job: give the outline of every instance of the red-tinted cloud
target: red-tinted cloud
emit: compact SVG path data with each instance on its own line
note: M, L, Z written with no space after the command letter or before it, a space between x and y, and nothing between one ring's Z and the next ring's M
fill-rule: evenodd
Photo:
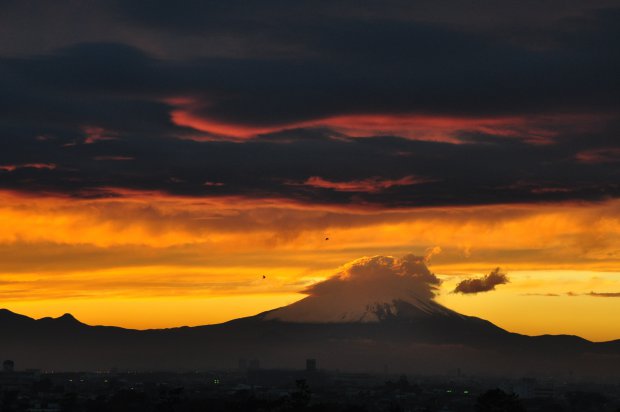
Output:
M576 160L582 163L587 163L592 164L599 163L603 163L620 162L620 148L614 147L610 148L599 148L580 152L575 156Z
M12 172L18 169L43 169L52 170L56 169L57 165L52 163L29 163L25 164L18 164L0 165L0 170L10 172Z
M211 135L211 137L202 135L194 136L194 140L209 140L214 137L220 137L232 139L247 139L262 134L279 132L284 130L313 127L325 127L352 137L370 137L380 135L391 135L405 137L411 139L459 144L464 142L458 138L459 132L476 132L510 138L520 138L532 143L550 143L557 134L553 130L537 124L537 120L515 117L470 117L421 115L416 113L406 114L355 114L280 124L256 125L241 123L230 123L205 116L201 107L196 101L181 99L170 99L166 102L178 107L171 111L170 118L175 125L187 127Z
M366 179L347 181L332 181L316 176L312 176L303 183L303 185L319 188L330 189L343 192L359 192L376 193L395 186L408 186L432 181L424 178L420 178L413 176L408 176L398 179L383 179L376 177Z

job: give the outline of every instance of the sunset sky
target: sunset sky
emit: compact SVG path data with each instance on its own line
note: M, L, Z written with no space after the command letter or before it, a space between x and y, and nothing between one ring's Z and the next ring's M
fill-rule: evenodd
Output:
M509 330L525 334L568 333L599 341L620 338L620 57L620 1L513 1L497 2L442 0L361 2L348 0L312 1L228 1L98 0L73 1L0 0L0 306L32 317L57 316L69 311L84 323L146 328L216 323L289 304L304 297L299 291L338 272L346 263L364 256L417 254L441 280L436 300L463 314L478 316ZM460 281L486 276L499 266L509 281L478 293L454 293Z

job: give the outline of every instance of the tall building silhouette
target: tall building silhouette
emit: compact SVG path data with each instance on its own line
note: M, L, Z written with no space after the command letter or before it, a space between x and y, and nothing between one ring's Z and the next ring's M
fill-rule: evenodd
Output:
M312 372L316 371L317 367L317 363L316 359L312 358L308 358L310 359L306 359L306 371L308 372Z
M3 372L8 373L13 372L14 370L14 361L10 360L5 360L3 363Z

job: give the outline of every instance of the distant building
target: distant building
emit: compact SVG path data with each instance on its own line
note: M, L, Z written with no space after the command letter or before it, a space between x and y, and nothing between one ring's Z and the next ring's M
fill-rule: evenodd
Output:
M515 385L513 391L522 398L526 399L531 398L553 398L557 396L555 384L551 381L542 380L542 381L532 378L524 378Z
M5 360L3 363L3 372L8 373L13 372L14 370L14 361L10 360Z
M15 363L11 360L5 360L2 365L2 370L0 370L0 393L3 393L13 391L21 391L26 390L31 387L34 382L39 379L39 370L29 370L17 372L15 370Z
M252 359L249 361L248 368L250 370L256 370L260 369L260 363L258 359Z
M238 364L238 369L242 372L246 372L248 369L248 362L246 359L242 358L243 359L239 359Z
M306 359L306 371L309 372L315 372L317 369L317 363L316 359L310 358L308 359Z

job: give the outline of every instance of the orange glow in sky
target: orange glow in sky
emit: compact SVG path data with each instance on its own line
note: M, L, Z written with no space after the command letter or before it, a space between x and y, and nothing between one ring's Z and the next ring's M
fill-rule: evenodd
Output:
M515 205L384 210L299 204L288 201L239 198L184 198L152 192L115 191L116 198L76 199L58 196L31 197L14 192L3 192L0 207L0 298L5 308L36 317L72 313L84 322L142 328L215 323L284 305L304 297L297 291L336 272L340 266L361 256L400 255L410 252L422 255L432 246L442 251L431 258L431 268L443 281L437 300L455 310L487 319L511 331L529 334L552 333L572 333L600 341L620 337L614 318L620 309L620 298L593 296L589 292L614 293L620 290L620 201L540 206ZM468 297L451 293L457 281L469 276L485 274L499 265L512 279L492 292Z

